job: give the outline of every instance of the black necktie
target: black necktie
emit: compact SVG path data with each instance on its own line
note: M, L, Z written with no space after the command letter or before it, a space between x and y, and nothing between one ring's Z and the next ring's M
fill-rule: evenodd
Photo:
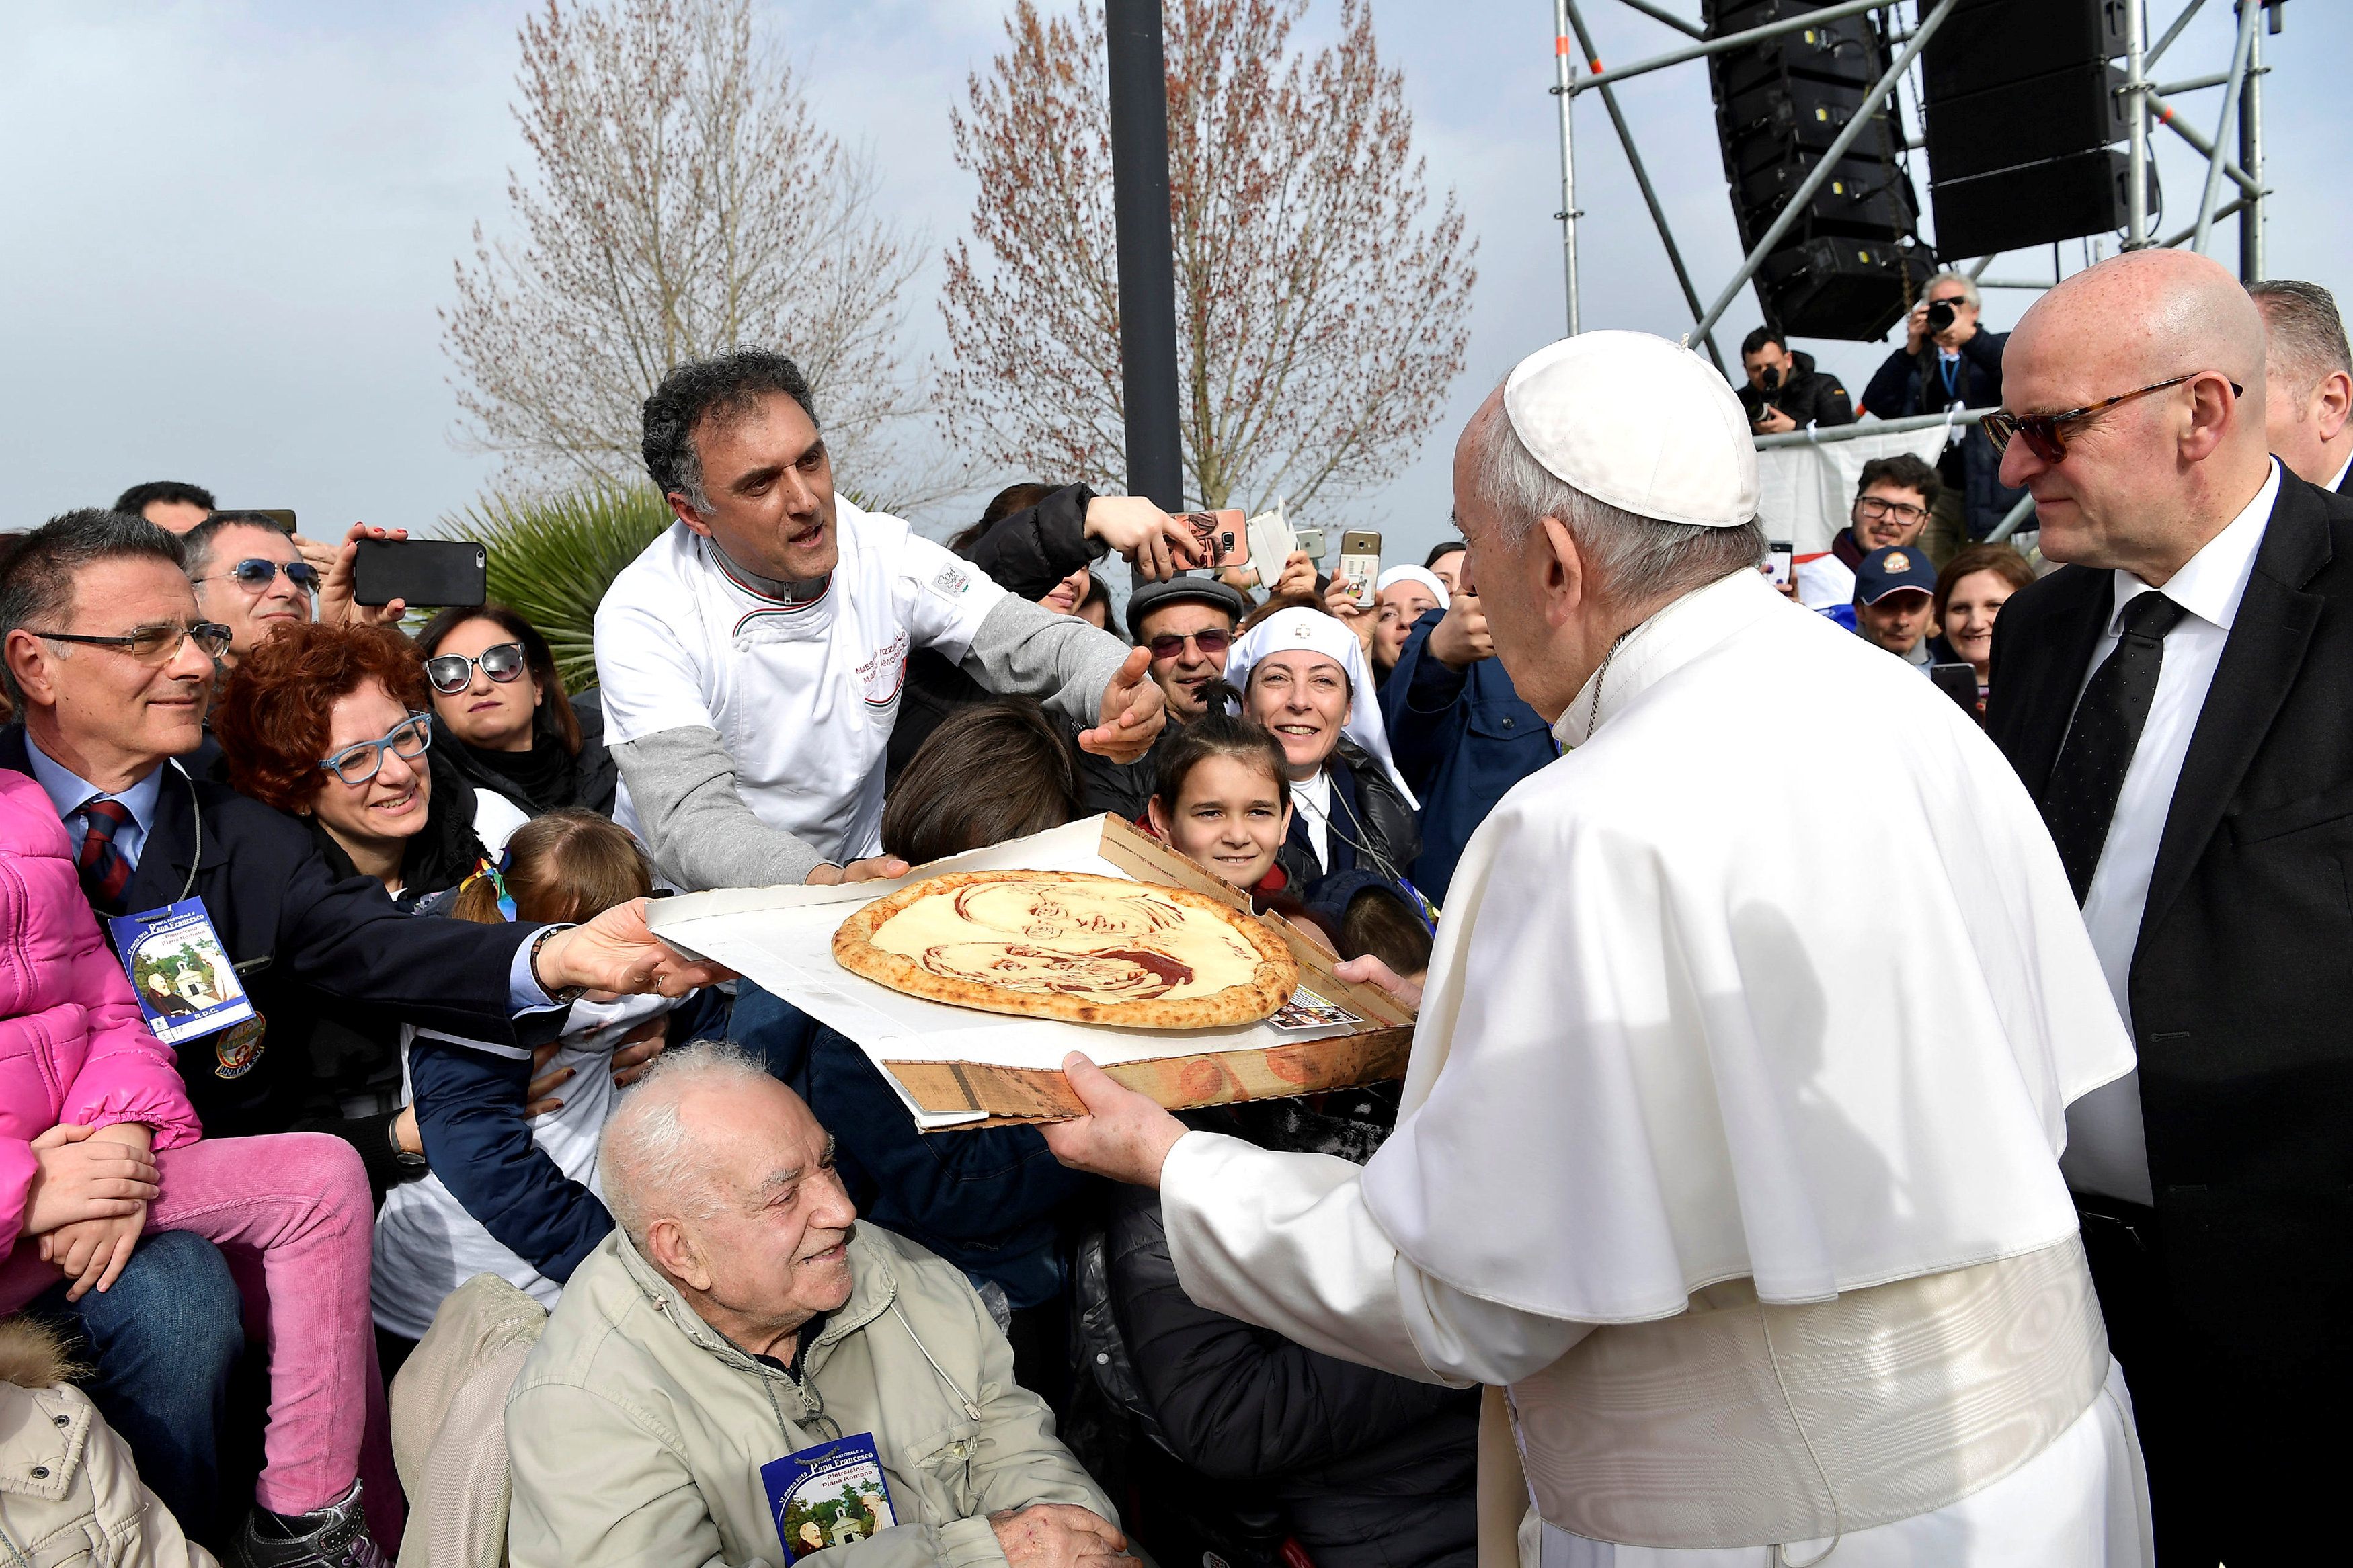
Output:
M2079 903L2083 902L2103 851L2120 790L2152 706L2163 658L2163 637L2185 615L2182 607L2157 591L2135 596L2123 610L2123 633L2117 647L2092 676L2078 705L2042 800L2042 809Z

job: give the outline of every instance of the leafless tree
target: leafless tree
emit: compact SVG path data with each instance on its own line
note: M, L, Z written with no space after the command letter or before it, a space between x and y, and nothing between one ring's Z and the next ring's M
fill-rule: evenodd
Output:
M505 458L504 483L522 488L639 478L640 405L673 364L741 345L788 352L808 374L844 485L884 503L913 501L892 435L927 409L899 348L906 287L923 261L923 247L876 215L873 167L814 124L794 74L754 39L750 0L547 0L522 26L515 113L536 167L530 180L509 172L509 195L520 239L491 239L475 225L472 264L456 264L457 304L441 313L470 444Z
M1290 43L1307 0L1167 0L1166 49L1185 457L1192 495L1206 506L1335 499L1388 479L1410 459L1464 363L1474 250L1451 194L1431 222L1400 71L1382 67L1365 0L1341 0L1339 39L1311 57ZM1104 42L1100 5L1048 22L1031 0L1018 0L1007 23L1009 48L968 82L968 110L952 115L959 163L979 179L970 240L949 251L943 308L955 362L947 374L949 427L959 443L1007 468L1117 484L1123 467L1124 418Z

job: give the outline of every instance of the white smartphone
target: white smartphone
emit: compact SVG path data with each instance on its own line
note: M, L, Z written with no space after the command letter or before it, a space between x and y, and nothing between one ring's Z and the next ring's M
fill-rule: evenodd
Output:
M1376 531L1349 530L1343 531L1337 575L1352 584L1350 601L1361 608L1369 608L1374 601L1375 583L1380 573L1381 533Z
M1246 525L1251 557L1257 567L1261 582L1269 584L1281 574L1282 564L1297 547L1294 535L1279 508L1250 518Z
M1311 561L1320 565L1324 560L1328 547L1324 530L1321 528L1294 530L1293 549L1305 553Z
M1769 541L1764 573L1777 589L1786 589L1792 584L1794 574L1794 546L1791 541Z

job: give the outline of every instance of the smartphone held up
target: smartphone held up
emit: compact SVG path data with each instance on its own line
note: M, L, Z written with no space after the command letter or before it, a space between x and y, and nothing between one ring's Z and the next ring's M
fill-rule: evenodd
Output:
M413 539L359 540L353 562L353 597L360 605L381 606L396 599L410 606L479 606L487 599L487 551L479 542Z

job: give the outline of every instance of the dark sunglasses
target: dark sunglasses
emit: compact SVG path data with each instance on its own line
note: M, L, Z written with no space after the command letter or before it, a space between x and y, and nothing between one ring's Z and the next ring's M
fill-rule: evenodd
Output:
M2192 372L2083 407L2052 415L2017 416L2001 409L1986 416L1981 426L1998 453L2005 451L2013 434L2025 441L2030 450L2043 462L2055 464L2065 458L2066 429L2116 405L2154 392L2182 384L2205 373ZM2234 397L2244 396L2243 388L2234 382L2230 384Z
M426 659L424 668L434 689L445 695L456 695L470 687L473 668L477 667L492 681L503 684L515 680L524 672L527 663L521 642L507 642L488 647L477 657L444 655Z
M259 591L267 587L281 571L290 582L304 589L315 591L320 584L321 575L315 567L306 562L283 563L263 558L249 558L237 563L227 572L192 579L196 583L226 577L231 578L248 590Z
M1189 634L1166 635L1154 637L1146 645L1155 660L1176 658L1188 641L1192 642L1202 655L1213 657L1227 650L1233 639L1231 632L1211 629Z

